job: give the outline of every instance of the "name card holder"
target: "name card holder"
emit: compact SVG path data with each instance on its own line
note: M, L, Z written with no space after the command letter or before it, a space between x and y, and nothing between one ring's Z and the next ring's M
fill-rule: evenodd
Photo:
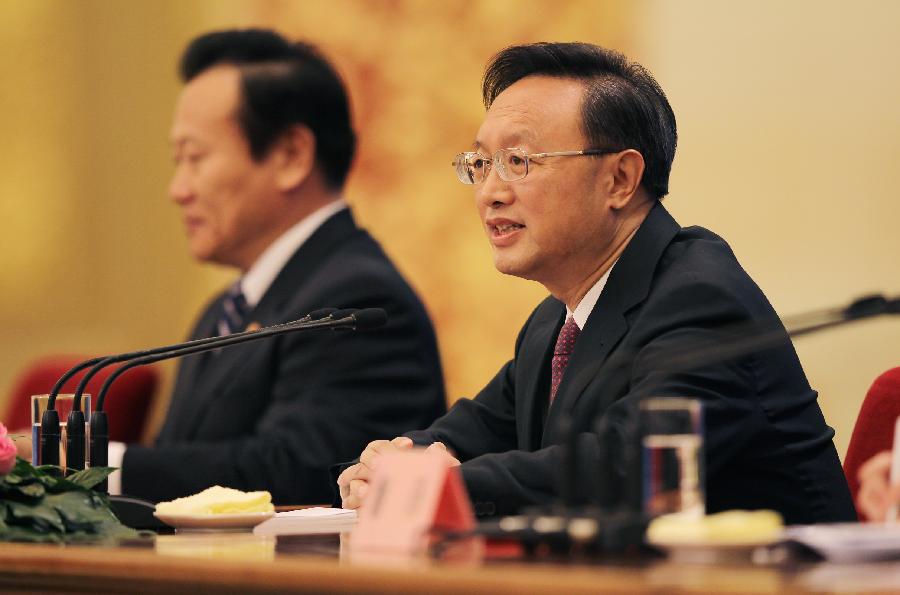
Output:
M373 474L368 495L359 510L359 522L351 537L350 551L390 551L400 553L418 553L427 549L432 531L466 531L475 528L474 514L458 468L452 465L452 458L443 451L417 449L387 454L379 458L379 463Z

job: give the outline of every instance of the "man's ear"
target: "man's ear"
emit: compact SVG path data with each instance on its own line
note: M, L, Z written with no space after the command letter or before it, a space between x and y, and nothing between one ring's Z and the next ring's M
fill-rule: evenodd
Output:
M316 141L314 134L309 128L303 125L295 125L284 132L274 148L276 161L276 183L281 190L287 192L295 189L303 183L310 175L315 165Z
M623 209L630 203L639 190L645 167L644 159L640 152L633 149L628 149L619 153L614 154L608 157L607 171L609 172L609 204L614 209Z

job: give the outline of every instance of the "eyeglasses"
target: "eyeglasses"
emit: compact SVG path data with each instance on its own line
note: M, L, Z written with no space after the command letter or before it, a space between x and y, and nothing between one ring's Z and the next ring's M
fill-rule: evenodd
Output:
M552 157L596 155L611 154L621 151L621 149L591 149L575 151L566 151L535 153L529 154L518 148L504 148L495 152L492 158L488 158L477 152L464 152L457 155L452 163L455 168L457 176L460 182L467 185L479 184L487 177L493 164L496 164L497 173L502 180L509 182L515 181L525 178L530 168L530 160Z

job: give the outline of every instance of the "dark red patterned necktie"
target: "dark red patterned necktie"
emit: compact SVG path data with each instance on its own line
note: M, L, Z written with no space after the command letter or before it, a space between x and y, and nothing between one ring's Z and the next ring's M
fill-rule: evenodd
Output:
M576 341L580 332L580 330L573 317L569 316L560 330L554 351L552 362L551 389L550 396L550 404L552 404L556 396L560 384L567 366Z

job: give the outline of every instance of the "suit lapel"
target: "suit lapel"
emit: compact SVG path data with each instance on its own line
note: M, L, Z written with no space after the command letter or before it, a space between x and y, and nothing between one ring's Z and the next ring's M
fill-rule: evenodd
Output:
M565 309L561 302L550 297L547 305L539 310L529 325L529 331L520 350L520 356L516 361L517 377L517 385L523 398L516 401L517 434L519 438L519 447L526 450L535 450L541 441L543 414L549 395L550 364L556 339L565 317Z
M164 442L169 439L178 440L190 434L187 422L193 419L197 407L198 395L202 393L200 380L205 377L205 370L211 366L210 360L215 356L211 353L207 352L185 357L180 361L178 373L170 404L171 411L167 415L167 421L157 439ZM219 333L216 326L224 293L211 303L196 326L190 338L193 340L215 336Z
M664 251L680 229L677 223L658 201L648 215L612 270L606 286L602 292L577 341L556 398L545 423L542 444L547 445L556 442L559 437L555 435L562 413L572 411L588 386L595 382L602 382L600 371L617 345L629 329L625 314L645 299L649 291L655 269ZM592 411L601 411L605 406L595 402L591 404ZM609 400L616 395L603 395Z
M309 280L338 248L343 243L349 241L355 236L365 234L356 225L349 208L337 213L320 226L313 234L295 253L279 273L251 314L251 318L263 324L270 324L279 320L280 316L292 313L283 313L285 302L297 293L297 288L305 286ZM318 304L313 308L336 307L349 307L353 304Z
M328 219L301 245L278 274L257 305L248 316L248 326L265 326L285 322L299 313L284 311L286 301L297 292L297 288L303 286L341 243L350 239L354 234L363 233L355 224L349 209L344 209ZM254 360L252 350L260 348L259 342L226 348L213 353L204 354L192 362L184 362L188 367L185 371L191 393L180 399L182 407L179 413L183 419L178 423L179 437L192 436L207 408L214 406L214 402L227 388L229 382L238 377L243 369ZM217 316L213 316L209 325L211 334L216 332ZM343 306L331 304L322 304L316 307ZM221 297L215 304L217 312L221 302ZM271 337L260 341L272 341Z

